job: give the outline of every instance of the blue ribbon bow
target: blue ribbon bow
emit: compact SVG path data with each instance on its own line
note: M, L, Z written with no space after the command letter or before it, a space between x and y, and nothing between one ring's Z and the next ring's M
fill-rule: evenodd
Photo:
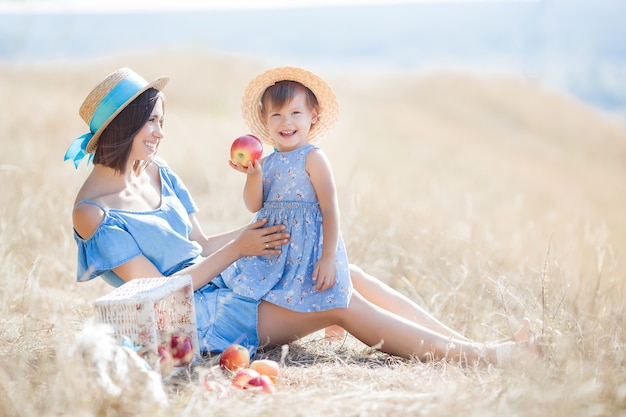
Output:
M87 166L91 163L93 158L94 154L88 154L86 150L87 145L92 138L93 134L91 132L83 135L74 140L68 148L64 156L64 161L71 160L77 170L80 163L85 156L88 156L87 162Z

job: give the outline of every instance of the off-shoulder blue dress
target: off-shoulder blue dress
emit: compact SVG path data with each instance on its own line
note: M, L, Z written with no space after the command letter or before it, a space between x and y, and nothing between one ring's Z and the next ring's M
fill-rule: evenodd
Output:
M80 201L76 204L92 204L98 206L104 213L102 221L91 237L84 239L74 231L74 237L78 247L77 280L83 282L100 276L108 283L116 288L125 282L114 273L113 269L142 254L153 263L163 276L169 276L203 259L201 246L188 238L193 226L188 215L199 211L184 183L166 164L158 164L161 183L161 204L157 209L139 212L107 208L95 202L87 200ZM259 301L233 293L224 283L220 275L194 293L200 348L204 352L220 352L233 343L239 343L247 347L253 355L258 347L257 325Z

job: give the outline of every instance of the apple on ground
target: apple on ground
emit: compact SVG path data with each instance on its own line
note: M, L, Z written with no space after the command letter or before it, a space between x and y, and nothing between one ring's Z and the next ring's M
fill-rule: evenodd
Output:
M251 134L248 134L237 137L233 142L231 146L231 161L235 164L239 163L246 169L251 161L259 160L261 158L263 151L263 145L259 138Z
M184 366L190 363L194 356L194 352L192 343L190 337L185 334L181 333L176 333L171 336L169 345L169 349L171 353L174 360L174 366Z
M268 376L275 384L277 380L279 375L279 366L277 362L269 359L259 359L253 361L250 365L250 369L256 370L259 374Z
M246 389L253 391L261 391L268 394L271 394L275 392L275 388L274 384L270 378L266 375L259 375L259 376L251 378L248 382Z
M240 369L249 367L250 363L250 354L249 350L245 347L238 344L232 344L225 349L222 353L220 357L220 366L222 369L234 372L238 371Z
M251 379L260 376L259 372L249 368L245 368L238 371L233 378L232 382L232 386L241 389L246 389L250 380Z

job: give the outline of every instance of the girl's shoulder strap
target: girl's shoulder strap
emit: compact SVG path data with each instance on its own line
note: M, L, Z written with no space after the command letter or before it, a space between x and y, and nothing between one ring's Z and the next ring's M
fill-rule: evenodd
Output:
M313 150L319 151L322 149L317 146L317 145L309 143L303 147L303 154L305 157L309 155Z
M308 143L308 144L304 146L306 152L310 152L312 150L317 149L321 149L317 145L312 143Z

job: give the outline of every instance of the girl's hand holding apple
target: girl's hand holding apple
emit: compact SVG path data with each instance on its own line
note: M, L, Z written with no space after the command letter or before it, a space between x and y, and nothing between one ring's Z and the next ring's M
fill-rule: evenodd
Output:
M229 165L235 170L249 175L254 174L262 174L262 169L258 159L254 159L256 160L249 161L245 167L239 162L235 163L231 160L229 160Z
M230 165L239 171L248 173L247 169L252 165L253 167L258 165L257 162L261 157L263 153L263 146L259 138L251 134L248 134L237 137L232 143L230 151ZM239 169L240 165L243 169Z

